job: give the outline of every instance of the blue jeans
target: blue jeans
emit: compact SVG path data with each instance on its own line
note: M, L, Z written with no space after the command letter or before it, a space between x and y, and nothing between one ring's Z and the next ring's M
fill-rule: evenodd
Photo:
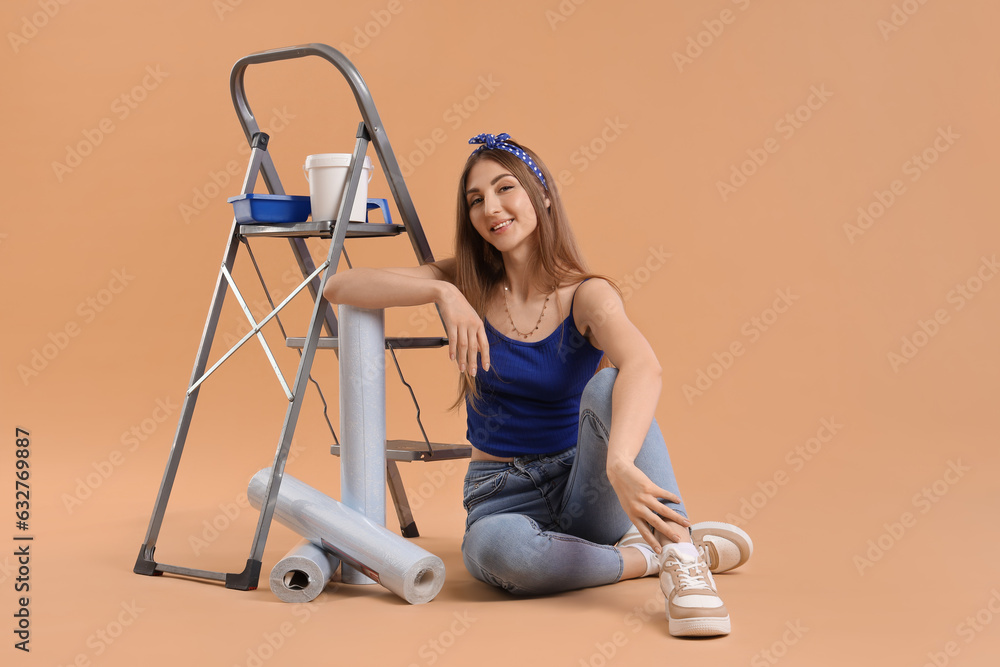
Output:
M578 445L555 454L520 456L509 462L471 461L463 486L463 501L468 514L462 552L465 565L473 577L516 594L543 594L613 583L621 579L624 564L620 552L614 545L632 525L607 478L606 465L613 387L618 370L610 367L595 374L585 387L581 400ZM635 463L655 484L680 496L664 439L654 418ZM686 517L685 506L660 500Z

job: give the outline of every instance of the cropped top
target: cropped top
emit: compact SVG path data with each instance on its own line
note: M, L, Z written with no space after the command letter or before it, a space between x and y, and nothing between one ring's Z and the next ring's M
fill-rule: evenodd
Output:
M540 341L524 342L505 337L484 319L490 354L490 371L479 368L475 379L482 396L476 404L482 414L473 408L470 397L466 398L467 414L467 439L475 447L493 456L508 457L530 454L550 454L575 446L578 438L580 400L585 386L595 372L603 353L589 342L575 326L571 301L570 314L551 335Z

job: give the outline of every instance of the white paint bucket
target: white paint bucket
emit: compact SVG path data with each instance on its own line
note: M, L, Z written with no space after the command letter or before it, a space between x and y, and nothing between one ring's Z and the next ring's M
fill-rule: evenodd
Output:
M352 155L328 153L308 155L303 169L309 182L312 217L314 221L335 220L339 213L347 183L349 167ZM373 165L371 159L366 156L349 220L355 222L366 222L368 186L373 174Z

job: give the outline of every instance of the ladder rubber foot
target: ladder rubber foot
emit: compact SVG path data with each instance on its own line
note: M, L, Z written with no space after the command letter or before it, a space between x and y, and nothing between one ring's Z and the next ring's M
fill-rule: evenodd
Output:
M159 576L163 573L156 570L156 562L151 558L156 548L148 550L149 556L147 558L147 549L144 543L140 549L136 562L133 569L133 573L149 576Z
M411 521L407 526L401 528L401 533L403 537L412 538L419 537L419 533L415 521Z
M262 565L261 561L250 558L247 562L245 569L238 574L226 573L225 588L239 590L256 590L257 588Z

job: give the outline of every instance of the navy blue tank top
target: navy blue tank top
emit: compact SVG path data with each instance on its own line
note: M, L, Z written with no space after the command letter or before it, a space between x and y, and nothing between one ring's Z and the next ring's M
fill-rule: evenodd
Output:
M585 385L594 374L603 354L588 341L576 327L571 303L570 314L553 333L543 340L527 342L514 340L505 336L484 320L490 353L490 371L477 370L476 379L483 398L476 404L482 415L471 406L471 398L466 399L467 415L467 439L475 447L494 456L509 457L530 454L550 454L577 445L580 401Z

